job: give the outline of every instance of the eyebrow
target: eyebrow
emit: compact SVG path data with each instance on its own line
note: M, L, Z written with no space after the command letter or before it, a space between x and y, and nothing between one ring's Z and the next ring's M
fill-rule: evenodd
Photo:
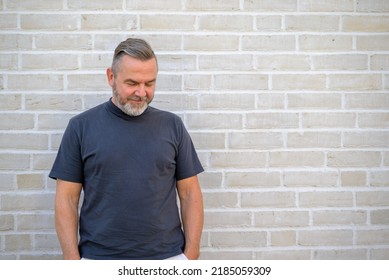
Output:
M129 78L123 81L126 83L129 82L138 84L140 82L131 79ZM152 79L154 80L146 81L145 84L156 82L156 79Z

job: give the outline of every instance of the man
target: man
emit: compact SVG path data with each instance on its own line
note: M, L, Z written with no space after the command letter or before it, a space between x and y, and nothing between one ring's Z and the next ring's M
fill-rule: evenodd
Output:
M200 242L203 223L203 210L202 197L197 174L203 171L189 135L179 117L171 113L156 109L147 105L153 100L158 69L156 56L150 46L143 40L130 38L119 44L115 51L112 66L106 70L109 85L112 87L113 96L110 100L71 119L65 131L59 151L49 176L57 181L55 204L55 217L57 233L65 259L198 259ZM78 206L82 189L85 195L79 217ZM177 192L180 202L182 226L176 200Z

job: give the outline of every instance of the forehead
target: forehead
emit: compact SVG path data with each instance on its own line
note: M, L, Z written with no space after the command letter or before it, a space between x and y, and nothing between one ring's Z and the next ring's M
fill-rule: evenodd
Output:
M141 60L127 55L123 55L120 60L118 70L118 72L127 73L132 73L155 74L156 76L157 70L157 63L155 58L154 58L147 60Z

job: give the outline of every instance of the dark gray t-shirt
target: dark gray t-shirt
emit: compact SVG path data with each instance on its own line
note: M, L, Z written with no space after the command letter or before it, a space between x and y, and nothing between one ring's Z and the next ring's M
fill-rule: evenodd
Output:
M139 117L131 117L125 114L110 101L108 101L71 119L65 131L60 148L49 177L83 184L84 198L80 216L80 239L79 248L82 257L94 259L163 259L182 253L184 241L176 200L176 181L194 176L203 171L189 135L180 118L173 114L150 107Z

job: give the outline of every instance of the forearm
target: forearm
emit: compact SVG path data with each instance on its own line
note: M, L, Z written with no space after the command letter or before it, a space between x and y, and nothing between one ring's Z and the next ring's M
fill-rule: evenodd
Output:
M201 237L203 226L204 218L203 207L203 203L201 191L200 187L196 176L185 181L179 182L178 188L179 192L181 207L181 214L185 239L185 249L184 254L190 259L198 259L200 252L200 245Z
M78 249L78 213L72 209L68 209L71 208L66 206L64 207L58 207L56 210L56 228L57 234L63 253L63 258L69 260L80 259L80 255Z
M57 190L55 202L55 221L57 234L63 253L63 257L68 260L72 260L80 259L80 256L78 248L78 209L79 193L78 189L81 188L77 186L76 192L72 194L66 193L72 187L68 185L67 186L63 186L64 183L60 181L58 185L62 187L57 187Z

